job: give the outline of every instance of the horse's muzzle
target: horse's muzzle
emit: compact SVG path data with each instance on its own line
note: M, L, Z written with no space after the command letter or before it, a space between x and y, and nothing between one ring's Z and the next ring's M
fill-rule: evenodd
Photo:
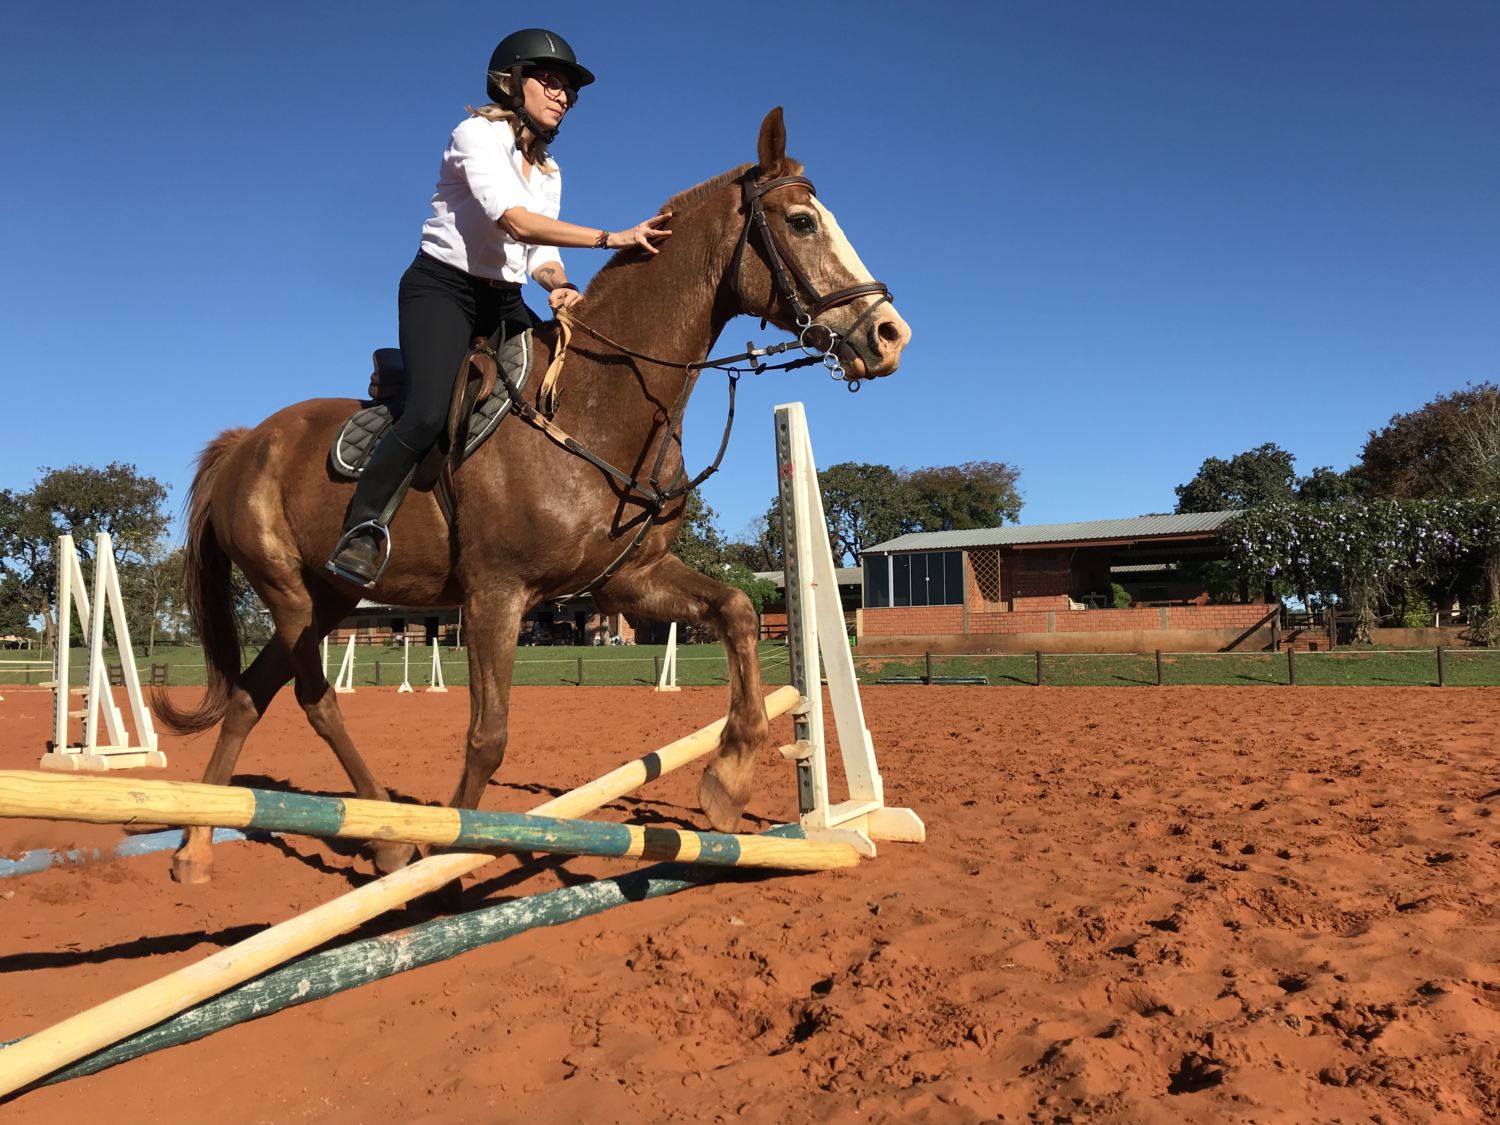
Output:
M891 305L886 305L877 315L858 327L853 338L843 339L839 351L848 375L857 379L882 377L894 373L898 368L901 355L911 337L910 327ZM850 320L858 320L857 312Z

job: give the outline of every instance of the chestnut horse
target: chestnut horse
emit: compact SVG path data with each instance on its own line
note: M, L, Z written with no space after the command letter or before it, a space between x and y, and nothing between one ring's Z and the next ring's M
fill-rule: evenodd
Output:
M731 831L750 798L754 755L768 735L758 660L756 615L746 594L703 576L670 554L684 505L679 494L623 563L603 578L641 527L643 505L618 480L519 419L510 419L454 476L456 516L450 527L431 493L411 493L391 524L392 560L370 597L388 605L462 605L469 647L471 719L454 807L474 808L505 755L510 687L520 622L531 607L589 586L601 611L711 624L726 645L731 698L721 744L700 780L699 800L711 826ZM681 435L670 432L674 405L690 383L686 365L704 356L731 317L748 313L794 332L821 325L851 379L894 372L910 331L785 152L785 131L779 107L761 124L757 165L737 168L671 199L673 234L655 255L622 250L593 279L577 312L590 333L573 332L555 424L604 461L642 477L660 463L662 480L682 479ZM331 475L327 454L333 434L359 404L349 399L317 399L286 407L253 429L228 430L206 446L191 487L184 583L192 617L204 644L209 686L197 709L181 710L162 694L153 700L163 724L182 734L222 724L204 781L228 784L244 741L279 689L290 679L313 730L334 750L360 798L389 799L354 747L321 666L319 642L350 613L362 595L324 570L354 486ZM242 672L232 607L231 564L237 566L271 612L275 636ZM193 827L173 861L174 879L197 884L211 878L211 830ZM411 846L385 843L375 848L376 867L389 872L409 861ZM536 364L546 365L552 332L536 333ZM750 230L752 202L760 237Z

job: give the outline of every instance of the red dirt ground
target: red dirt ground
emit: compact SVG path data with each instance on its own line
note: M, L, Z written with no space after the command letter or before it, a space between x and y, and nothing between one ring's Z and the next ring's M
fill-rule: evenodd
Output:
M1450 1121L1493 1120L1500 1100L1500 931L1496 924L1498 695L1488 690L1286 688L996 689L907 687L868 690L865 704L892 804L913 806L929 825L926 845L889 845L857 870L705 887L531 934L0 1104L4 1122L514 1121ZM213 885L183 889L167 880L167 854L0 881L0 1040L32 1032L326 900L370 877L366 857L298 837L277 845L221 845ZM517 689L510 754L485 807L521 810L717 718L723 690ZM467 693L402 695L365 688L343 702L352 732L381 779L411 799L446 800L456 780ZM240 781L347 793L335 762L283 696L248 744ZM50 695L8 691L0 707L0 768L34 768L47 732ZM692 769L600 813L697 823ZM118 829L20 821L0 823L0 853L116 840ZM749 829L793 815L790 770L767 748ZM164 738L169 778L196 779L213 740ZM527 891L610 870L602 861L538 864ZM492 880L517 862L502 858L466 898L470 906L520 893Z

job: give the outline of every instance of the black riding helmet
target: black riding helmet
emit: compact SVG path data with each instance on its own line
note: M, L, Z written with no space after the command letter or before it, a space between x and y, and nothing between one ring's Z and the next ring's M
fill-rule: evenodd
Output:
M532 28L517 31L507 36L496 46L489 63L487 78L487 93L492 102L503 104L507 101L505 93L498 85L497 76L519 68L523 69L534 66L554 69L567 76L576 89L595 82L594 74L579 64L571 47L560 35L543 29Z

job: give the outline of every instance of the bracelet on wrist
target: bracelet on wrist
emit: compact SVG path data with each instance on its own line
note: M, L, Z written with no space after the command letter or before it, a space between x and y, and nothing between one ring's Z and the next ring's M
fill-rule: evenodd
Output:
M579 292L578 286L571 282L564 282L552 287L555 292L555 290L564 289Z
M609 232L601 229L593 244L593 248L598 249L608 249L608 244Z

